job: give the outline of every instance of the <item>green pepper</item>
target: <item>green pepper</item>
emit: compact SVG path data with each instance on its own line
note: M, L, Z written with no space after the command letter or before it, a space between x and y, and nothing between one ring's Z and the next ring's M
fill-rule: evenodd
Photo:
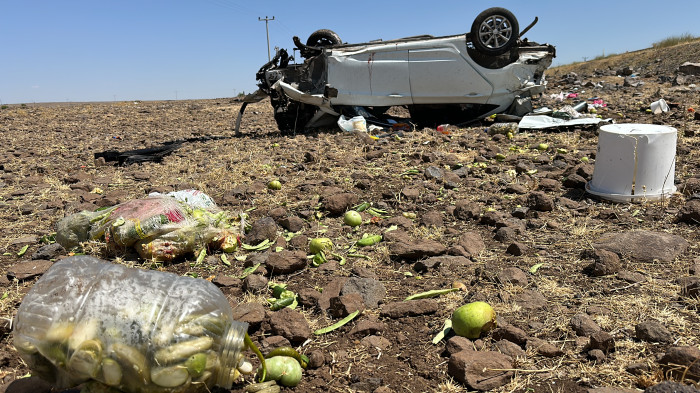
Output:
M266 358L270 358L276 356L284 356L291 357L297 360L304 370L308 364L308 357L301 354L295 349L289 346L284 346L282 347L276 348L271 351L266 356Z
M362 247L375 245L376 244L382 241L382 236L380 235L372 235L365 237L357 241L357 245Z

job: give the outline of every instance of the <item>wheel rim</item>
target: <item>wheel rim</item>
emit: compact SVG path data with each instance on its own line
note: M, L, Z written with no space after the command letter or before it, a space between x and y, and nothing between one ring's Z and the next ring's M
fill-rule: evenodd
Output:
M485 46L489 48L496 49L505 46L512 37L513 33L513 26L507 18L501 15L492 15L482 22L479 29L479 41Z

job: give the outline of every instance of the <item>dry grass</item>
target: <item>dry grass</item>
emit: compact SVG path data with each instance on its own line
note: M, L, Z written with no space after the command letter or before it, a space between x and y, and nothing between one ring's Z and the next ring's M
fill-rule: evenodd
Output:
M670 47L685 43L687 43L700 40L700 37L693 36L689 33L685 33L680 35L675 36L671 36L659 41L653 43L651 48L657 49Z

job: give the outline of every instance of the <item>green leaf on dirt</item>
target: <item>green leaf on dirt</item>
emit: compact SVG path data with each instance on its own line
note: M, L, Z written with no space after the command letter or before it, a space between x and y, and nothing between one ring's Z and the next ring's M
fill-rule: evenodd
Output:
M198 254L198 256L195 262L195 266L197 266L201 264L203 262L207 255L206 248L203 248Z
M382 236L380 235L364 235L362 239L358 240L356 244L361 247L371 246L376 244L382 241Z
M318 267L322 264L327 262L327 259L323 251L321 251L313 256L311 265L314 267Z
M266 239L256 245L252 245L244 244L241 245L242 249L249 251L259 251L264 250L270 247L270 243L271 243L269 239Z
M287 289L287 284L282 284L271 283L267 284L271 287L273 294L274 298L267 299L271 306L271 310L276 311L286 307L293 309L298 305L297 298L297 294Z
M385 210L380 209L371 207L371 208L366 209L366 212L374 217L382 218L386 218L390 217L386 214L389 213Z
M244 270L241 276L239 276L239 279L244 279L249 275L255 272L261 264L262 263L258 263L245 269Z
M44 235L39 239L40 243L45 244L52 244L56 242L55 238L56 234L55 232L53 233Z
M273 296L276 298L280 298L283 292L286 291L287 285L288 284L279 284L271 282L269 282L268 285L272 291Z
M364 202L352 207L352 210L354 210L358 212L361 212L365 210L371 206L371 204L367 202Z
M460 289L458 288L449 288L447 289L443 289L431 290L411 295L404 299L406 301L418 299L422 299L436 297L445 294L457 291Z
M334 324L324 328L319 329L314 331L314 335L320 335L328 333L339 328L343 326L355 318L360 312L360 310L356 310L356 311L350 314L341 320Z
M531 274L535 274L538 270L538 269L544 265L544 263L540 263L533 265L529 270L529 271Z
M220 258L223 264L228 265L226 266L231 266L231 264L226 255L227 254L221 254Z
M433 339L432 338L432 343L435 345L439 343L442 339L443 340L446 335L452 327L452 322L450 318L446 319L443 327L440 332L439 331Z
M345 265L346 261L346 258L342 255L335 253L330 254L334 257L339 259L339 264L340 266Z
M18 257L20 257L24 255L27 251L29 247L29 245L25 245L25 246L21 248L17 254Z
M242 262L246 260L247 259L247 255L237 255L233 257L237 260L237 261Z
M293 309L297 306L296 296L293 297L288 297L277 299L269 299L273 301L271 301L271 309L272 311L276 311L286 307L289 307Z

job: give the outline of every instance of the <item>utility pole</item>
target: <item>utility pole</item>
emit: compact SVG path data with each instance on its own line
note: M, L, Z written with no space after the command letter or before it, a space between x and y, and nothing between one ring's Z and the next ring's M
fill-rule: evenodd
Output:
M270 52L269 35L268 22L271 21L275 20L275 16L273 16L270 20L267 15L264 19L263 19L259 17L259 21L265 21L266 23L267 46L268 52L268 61L272 60L271 59Z

